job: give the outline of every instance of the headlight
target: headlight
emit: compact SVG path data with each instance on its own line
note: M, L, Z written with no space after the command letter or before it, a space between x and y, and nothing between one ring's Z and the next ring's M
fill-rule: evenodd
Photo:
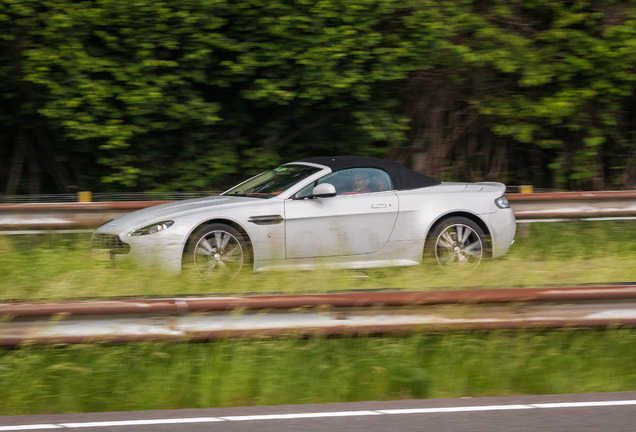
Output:
M500 197L495 200L495 203L499 208L504 209L510 208L510 206L509 202L505 196L505 195Z
M174 221L163 221L136 230L128 234L130 236L140 236L152 234L160 232L166 230L174 224Z

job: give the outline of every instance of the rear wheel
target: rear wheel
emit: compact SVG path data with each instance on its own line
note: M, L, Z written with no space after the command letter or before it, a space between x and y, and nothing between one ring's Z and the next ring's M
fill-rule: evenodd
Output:
M427 240L427 244L426 248L429 253L446 272L456 268L466 269L470 270L476 268L487 255L489 249L487 240L484 232L479 225L469 219L462 217L451 217L440 221L431 231Z
M186 267L193 268L204 279L210 281L220 278L225 279L230 279L235 277L243 270L248 267L251 260L251 256L248 245L242 234L232 227L225 224L216 223L201 227L192 234L185 249L183 260Z

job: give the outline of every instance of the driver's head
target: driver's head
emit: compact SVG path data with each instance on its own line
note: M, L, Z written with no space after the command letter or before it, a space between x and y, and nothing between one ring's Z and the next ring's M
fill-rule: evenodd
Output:
M360 172L356 172L353 176L352 183L353 181L353 190L357 192L362 192L366 190L369 183L369 179L368 178L364 173Z

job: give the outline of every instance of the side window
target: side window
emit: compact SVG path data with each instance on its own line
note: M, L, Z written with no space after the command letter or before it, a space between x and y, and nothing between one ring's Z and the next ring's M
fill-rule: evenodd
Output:
M314 181L308 185L303 188L292 197L294 199L300 199L305 198L311 195L312 192L314 187L318 183Z
M355 168L353 169L343 170L328 174L317 181L317 184L324 183L330 183L335 186L338 195L350 195L364 193L370 193L392 190L390 178L387 173L379 169L367 168Z
M387 191L392 190L390 178L387 173L381 170L372 168L356 168L333 172L328 174L302 189L294 197L296 199L309 196L316 185L323 183L330 183L335 187L338 195L349 195Z

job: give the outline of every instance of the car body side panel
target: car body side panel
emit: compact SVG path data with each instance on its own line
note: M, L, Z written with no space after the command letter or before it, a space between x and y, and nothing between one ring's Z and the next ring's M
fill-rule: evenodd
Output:
M255 261L284 258L284 226L282 222L284 207L282 199L265 200L256 198L235 201L232 206L213 206L200 208L198 212L189 211L174 215L169 218L175 222L173 226L162 232L144 236L128 236L130 232L150 222L144 217L136 217L131 224L130 217L124 216L127 220L117 219L98 228L94 233L116 235L125 243L129 244L131 248L129 254L113 256L118 260L131 260L139 264L151 265L173 271L180 271L182 257L187 240L201 225L214 221L225 220L233 222L241 226L247 233L252 245ZM276 216L281 217L278 222Z
M389 244L381 250L373 254L330 257L307 258L261 261L254 264L254 271L282 270L310 270L322 268L333 269L362 269L392 267L401 267L414 266L420 264L421 260L421 253L417 260L404 259L389 253Z
M397 195L400 202L400 212L392 235L389 243L404 243L404 250L410 250L411 254L422 253L426 236L436 222L457 213L467 213L479 218L488 228L493 245L493 257L506 253L514 237L515 228L514 217L511 209L499 209L494 203L495 199L503 195L505 187L499 183L477 183L473 184L451 183L443 183L442 185L416 190L398 191Z
M212 211L208 213L188 216L183 221L184 225L192 227L188 233L184 234L185 238L189 238L201 225L212 221L227 220L239 225L246 232L251 243L254 261L284 258L284 205L282 200L277 198L268 200L258 199L252 199L250 203L244 203L225 209L221 212Z
M493 247L492 254L493 258L506 254L512 245L516 231L516 221L512 209L502 209L494 213L486 215L485 220L489 227L491 235L492 249Z
M383 248L391 235L398 213L398 199L393 191L336 196L335 197L285 201L286 249L287 259L371 254Z
M265 204L253 209L247 214L237 215L237 222L246 230L252 245L254 263L265 260L273 260L284 259L285 255L285 234L284 211L284 201L280 199L274 199L272 200L267 200Z
M423 189L400 191L396 192L399 200L400 213L390 241L394 242L407 241L419 241L423 247L425 237L433 224L441 216L454 211L463 211L479 215L479 210L488 210L480 201L484 201L484 196L476 200L475 196L479 193L463 192L466 188L466 184L443 184Z

